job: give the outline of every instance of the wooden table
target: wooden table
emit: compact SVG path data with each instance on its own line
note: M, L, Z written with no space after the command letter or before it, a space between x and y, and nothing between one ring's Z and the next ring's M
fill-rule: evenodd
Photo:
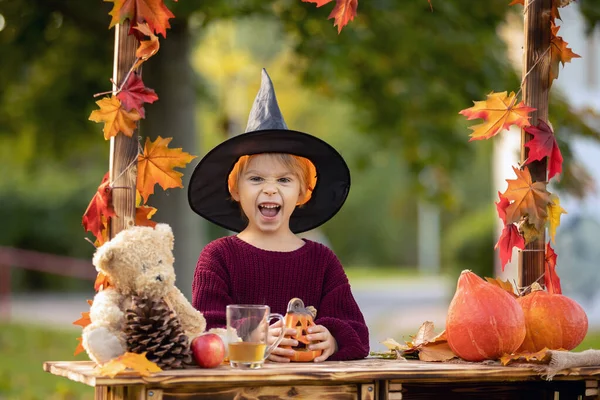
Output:
M47 372L95 387L95 398L105 400L127 399L162 400L184 399L191 400L226 400L331 399L381 400L410 399L563 399L589 399L600 400L598 393L598 381L600 377L600 368L591 367L571 369L560 372L552 381L545 381L532 368L494 365L436 363L415 361L402 362L396 360L367 359L359 361L292 364L267 364L260 370L237 370L224 365L214 369L197 369L166 371L147 377L132 373L109 378L96 375L93 362L46 362L43 367Z

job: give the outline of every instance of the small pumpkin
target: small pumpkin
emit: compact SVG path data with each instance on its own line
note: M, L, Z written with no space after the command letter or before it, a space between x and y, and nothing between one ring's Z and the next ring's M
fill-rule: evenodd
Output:
M281 347L294 350L294 355L287 357L294 362L308 362L313 360L322 354L322 350L308 350L308 345L317 343L319 342L307 340L308 331L309 326L314 326L314 319L316 316L316 309L313 307L305 307L303 301L298 298L294 298L289 301L287 311L285 317L285 327L293 329L297 332L290 337L298 341L298 345L294 347L288 346Z
M518 301L524 312L527 332L525 339L518 351L525 351L536 352L544 348L572 350L582 342L588 330L588 321L585 311L577 302L561 294L546 292L539 284L533 283L531 293L519 298Z
M449 346L455 354L467 361L480 361L488 359L497 359L506 353L510 354L517 350L525 337L526 332L524 314L516 299L504 290L485 281L471 271L465 270L461 274L458 280L456 292L449 307L446 325L446 332Z

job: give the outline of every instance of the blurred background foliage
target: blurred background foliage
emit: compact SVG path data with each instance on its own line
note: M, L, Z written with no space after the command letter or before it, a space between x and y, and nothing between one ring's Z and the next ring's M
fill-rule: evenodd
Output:
M498 32L510 14L522 11L503 0L476 2L465 0L433 1L433 13L426 0L407 2L388 0L360 1L357 18L339 34L327 18L329 7L318 8L298 0L213 0L209 2L184 1L168 4L176 16L158 55L143 67L147 85L160 91L151 81L176 91L179 87L192 88L196 103L191 109L197 147L183 149L199 156L230 135L243 132L248 112L259 84L260 68L266 67L274 81L280 104L289 127L325 138L345 156L351 168L353 184L350 197L341 212L321 229L345 266L416 268L417 210L420 201L441 207L442 266L446 272L469 268L481 274L492 275L496 216L492 200L497 195L491 179L492 141L468 143L467 122L457 113L492 91L518 91L520 75L508 62L506 46ZM81 217L108 167L108 143L102 139L101 126L86 119L95 107L93 94L111 89L113 32L108 30L110 3L100 1L34 0L0 0L0 142L0 245L87 258L95 250L84 239ZM599 139L599 134L570 109L557 91L553 90L550 114L567 161L560 188L583 197L587 178L570 156L569 141L578 135ZM175 144L181 137L186 118L161 112L164 100L145 107L166 130L161 136L173 136ZM65 288L63 280L34 278L35 274L21 273L19 281L24 288ZM581 1L581 8L590 27L595 26L600 18L598 1ZM172 66L190 64L195 78L181 82ZM226 232L205 225L205 242ZM187 218L197 218L188 208L172 207ZM160 205L155 220L165 222L160 216L169 203ZM197 254L204 242L190 250ZM190 175L194 162L184 173ZM176 238L186 233L176 230Z

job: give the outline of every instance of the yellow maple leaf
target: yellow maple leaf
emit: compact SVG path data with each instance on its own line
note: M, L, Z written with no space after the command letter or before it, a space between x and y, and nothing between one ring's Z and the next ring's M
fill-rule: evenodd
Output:
M157 183L165 190L172 188L179 188L183 187L182 180L183 173L174 170L175 167L183 168L192 160L197 157L185 152L183 152L181 148L169 149L168 145L172 138L162 138L159 136L153 143L148 137L146 140L143 153L138 156L138 171L137 188L145 204L150 195L154 193L154 187Z
M518 179L507 179L508 187L505 193L501 194L511 202L506 209L506 224L520 221L521 217L527 216L530 223L534 225L538 230L542 228L547 217L547 206L550 201L550 193L546 190L546 186L545 182L533 182L528 168L526 167L522 170L512 167Z
M560 214L567 214L566 210L563 209L560 205L560 199L555 195L550 195L551 202L547 205L547 209L549 229L550 236L553 242L555 242L555 237L556 231L560 223Z
M512 354L505 354L499 358L502 365L507 365L513 361L517 361L533 363L547 363L550 361L551 355L548 348L545 348L537 352L524 352Z
M523 237L526 245L537 240L541 235L545 231L541 230L537 230L536 226L526 221L520 225L520 230Z
M431 342L427 343L420 347L419 352L419 359L422 361L428 361L432 362L436 361L440 362L449 360L457 357L453 352L446 341L441 342Z
M468 120L477 119L484 119L483 123L469 127L473 131L470 135L470 141L486 139L493 137L503 129L508 129L511 125L516 125L520 127L529 126L529 113L536 108L528 107L523 102L517 103L515 92L512 92L507 97L507 91L498 93L492 92L487 95L487 100L483 101L475 101L474 106L460 111L459 113L467 117Z
M103 130L105 139L107 140L121 132L127 136L131 137L136 127L136 123L141 117L137 110L133 109L130 112L121 107L121 101L115 96L110 97L106 97L96 102L100 109L92 112L89 119L95 122L104 122L105 124Z
M518 297L515 292L513 284L508 280L509 279L505 280L504 281L499 278L495 278L485 277L485 280L490 283L499 287L509 293L514 297Z
M142 376L149 376L153 373L163 371L157 364L150 361L146 358L145 353L139 354L127 352L126 353L108 362L97 368L97 372L101 375L113 378L118 374L129 369L139 373Z

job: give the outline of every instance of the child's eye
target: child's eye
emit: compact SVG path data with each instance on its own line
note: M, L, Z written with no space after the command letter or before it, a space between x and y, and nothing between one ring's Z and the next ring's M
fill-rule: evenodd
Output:
M283 178L279 178L278 181L282 183L288 183L292 181L291 178L285 177Z
M256 176L251 176L249 179L250 181L255 182L260 182L264 179L263 178Z

